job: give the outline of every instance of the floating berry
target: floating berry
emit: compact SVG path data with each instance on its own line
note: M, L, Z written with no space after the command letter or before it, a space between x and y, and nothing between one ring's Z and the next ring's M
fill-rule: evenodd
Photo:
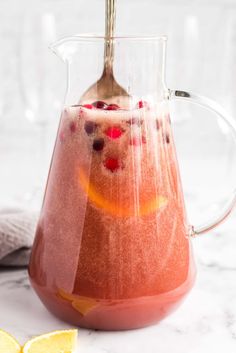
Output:
M86 121L84 127L85 130L88 135L89 135L95 132L96 128L97 128L97 124L95 122L91 121Z
M109 137L113 139L119 138L122 135L123 131L120 127L109 127L105 132L105 134Z
M167 144L171 143L170 142L170 137L168 133L166 133L165 139Z
M69 128L70 128L71 133L74 133L76 130L76 124L73 120L70 124Z
M106 108L106 110L118 110L121 108L116 104L109 104Z
M128 120L127 123L131 125L136 125L141 126L143 122L143 120L138 118L132 118Z
M83 107L89 109L94 109L94 106L91 104L84 104Z
M101 151L104 147L104 139L102 138L97 138L99 139L95 139L93 143L93 149L96 151Z
M107 108L107 104L105 102L101 101L96 101L92 103L92 106L98 109L106 109Z
M140 109L145 107L146 108L150 107L149 106L149 104L145 101L142 100L138 101L138 102L136 106L137 108L141 108Z
M119 163L118 159L112 158L107 158L104 162L104 166L112 172L113 172L117 171L120 167L120 163Z
M140 146L141 144L145 144L146 142L146 138L144 136L140 137L139 136L135 136L131 138L130 141L130 145L136 146Z

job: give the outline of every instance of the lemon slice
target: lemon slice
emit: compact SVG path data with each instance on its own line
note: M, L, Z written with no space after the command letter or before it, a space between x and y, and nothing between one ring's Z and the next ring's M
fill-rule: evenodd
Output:
M2 330L0 330L0 352L3 353L20 353L21 351L21 347L17 341L9 334L6 332Z
M28 341L24 346L21 353L74 353L76 348L77 334L77 330L73 330L64 330L56 331L39 336L36 337Z
M91 201L99 208L103 209L114 216L119 217L145 216L156 211L167 204L168 202L166 198L162 196L155 196L151 199L140 205L138 211L135 209L134 205L130 205L130 207L114 203L107 199L99 193L97 191L93 185L89 182L84 173L82 169L79 169L79 176L80 184L85 192L88 196Z
M97 301L97 300L90 298L82 296L75 295L67 293L62 289L59 289L58 292L58 296L61 297L66 300L71 302L72 307L77 310L80 314L84 316L86 315L95 308L99 305Z
M72 302L72 304L73 308L77 310L82 316L85 316L95 308L99 305L98 304L96 301L91 301L81 298L83 299L78 299Z

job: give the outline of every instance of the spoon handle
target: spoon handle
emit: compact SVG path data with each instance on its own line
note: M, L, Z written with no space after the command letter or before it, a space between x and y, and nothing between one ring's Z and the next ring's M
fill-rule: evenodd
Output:
M115 27L116 13L116 0L105 0L106 2L105 24L105 43L104 64L104 70L106 74L112 74L113 72L113 68L114 48L114 44L113 39Z

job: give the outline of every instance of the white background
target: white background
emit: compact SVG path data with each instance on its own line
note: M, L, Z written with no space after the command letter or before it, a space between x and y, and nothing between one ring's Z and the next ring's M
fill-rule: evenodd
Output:
M0 0L0 7L0 131L0 206L16 204L30 207L39 208L43 185L44 186L66 85L64 64L48 49L49 44L61 37L76 33L104 33L104 4L102 0L70 1L30 0ZM117 34L167 34L168 39L166 75L167 85L172 88L196 91L218 101L235 120L236 109L236 1L198 1L118 0L117 19ZM210 213L219 208L216 203L232 191L236 169L234 165L234 146L229 136L221 136L215 116L186 104L175 103L172 109L177 112L172 115L172 120L177 123L174 129L182 174L185 193L191 221L195 222L193 209L197 201L203 207L210 208ZM189 193L193 196L195 201L188 202ZM201 217L201 222L205 221L211 214ZM214 141L213 145L209 146L209 140ZM218 197L217 192L223 195Z

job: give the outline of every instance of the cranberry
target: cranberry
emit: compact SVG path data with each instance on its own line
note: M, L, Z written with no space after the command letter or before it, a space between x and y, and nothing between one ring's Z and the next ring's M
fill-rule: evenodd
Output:
M166 133L165 139L167 144L171 143L170 142L170 137L168 133Z
M116 104L109 104L106 109L107 110L118 110L121 108Z
M132 118L128 120L127 123L131 125L137 124L135 125L141 126L143 122L144 121L139 118Z
M91 121L86 121L84 127L85 130L88 135L89 135L95 132L96 128L97 128L97 124L95 122Z
M123 132L121 128L119 127L109 127L105 132L105 134L109 137L113 139L119 138L122 134Z
M130 141L130 145L136 146L140 146L141 144L145 144L146 142L146 138L144 136L140 137L134 136L136 137L132 137Z
M93 106L98 109L106 109L107 108L107 104L105 102L101 101L96 101L92 103L92 107Z
M76 130L76 124L73 120L70 124L70 127L69 125L71 133L74 133Z
M94 109L94 106L91 104L84 104L83 107L89 109Z
M138 102L136 106L138 108L145 108L143 107L148 108L149 106L149 104L145 101L142 100L138 101Z
M120 168L120 164L118 160L119 159L111 158L107 158L104 162L104 166L112 172L114 172Z
M101 151L104 147L104 139L102 138L97 138L99 139L95 139L93 143L93 149L96 151Z

